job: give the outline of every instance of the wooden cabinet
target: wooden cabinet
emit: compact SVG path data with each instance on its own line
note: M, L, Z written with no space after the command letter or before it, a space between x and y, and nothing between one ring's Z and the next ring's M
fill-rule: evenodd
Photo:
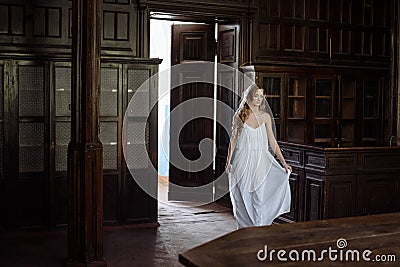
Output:
M322 147L376 146L384 143L390 137L383 134L388 131L385 127L386 120L383 116L383 101L387 100L383 93L384 89L388 95L387 79L384 71L373 71L369 70L359 71L355 70L351 73L347 70L328 69L320 70L314 68L276 67L271 67L260 65L255 65L256 81L260 87L264 88L267 100L273 114L276 127L277 136L279 140L294 143L316 145Z
M323 148L283 142L280 143L285 159L293 168L289 183L291 187L292 198L291 211L281 216L278 221L303 221L365 215L400 211L400 193L399 189L400 181L398 174L400 167L398 163L400 159L400 147L354 148Z
M291 199L290 212L282 215L276 221L289 222L298 222L304 220L304 196L305 178L303 166L304 164L302 151L288 147L284 150L286 151L285 158L288 164L292 165L292 172L289 178L289 182L291 193Z
M0 185L0 197L1 225L7 228L42 227L64 227L67 222L67 153L71 135L71 63L64 61L42 60L8 60L0 62L1 91L0 98L1 107L0 116L0 164L1 168ZM155 222L157 218L157 201L145 193L135 182L127 168L122 151L122 122L130 99L138 88L157 71L160 60L142 60L132 60L122 63L102 62L101 69L100 108L100 136L103 147L104 223L109 224L144 222ZM157 139L157 106L150 114L150 107L157 99L157 84L151 83L141 97L141 107L135 107L142 112L133 112L130 117L134 121L148 121L145 140L148 153L153 162L147 162L145 157L141 166L137 166L132 172L149 182L157 183L157 175L150 171L152 163L156 163ZM150 115L144 117L145 107ZM139 136L139 132L130 133Z
M251 73L259 87L263 87L275 121L277 136L284 150L286 161L294 167L290 180L292 199L291 212L280 217L284 221L298 221L350 216L394 211L399 208L398 175L391 162L399 159L399 148L378 147L389 144L390 136L396 134L394 120L396 112L393 102L397 94L395 49L392 44L398 42L396 35L398 20L398 2L391 0L256 0L258 10L254 17L253 30L254 35L252 65L241 69L246 73ZM379 168L373 169L374 161L379 162Z
M395 15L394 11L395 1L389 0L378 1L374 0L256 0L256 4L259 8L255 17L254 28L254 54L253 61L258 63L267 62L286 62L295 63L302 62L314 64L343 65L357 65L361 66L376 65L389 66L391 51L391 28L393 24Z
M3 156L1 156L2 166L0 195L2 195L1 210L3 211L1 223L5 225L15 224L19 227L40 226L44 225L49 218L46 212L47 205L45 196L49 193L48 176L50 154L49 149L50 128L48 123L49 117L49 63L42 61L4 60L2 67L2 82L4 98L2 99L2 131L1 138ZM2 205L11 204L7 208Z

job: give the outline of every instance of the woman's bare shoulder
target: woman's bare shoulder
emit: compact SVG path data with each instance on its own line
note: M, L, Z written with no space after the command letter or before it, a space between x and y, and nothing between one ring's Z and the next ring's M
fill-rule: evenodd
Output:
M267 112L262 112L260 115L264 122L266 122L270 121L271 117Z
M239 114L235 114L233 117L233 121L236 122L238 122L240 120L241 121L240 115Z

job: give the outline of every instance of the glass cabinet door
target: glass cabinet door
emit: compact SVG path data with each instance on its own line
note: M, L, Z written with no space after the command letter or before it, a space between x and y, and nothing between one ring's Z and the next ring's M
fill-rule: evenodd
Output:
M273 115L275 121L276 131L276 136L278 140L282 140L281 133L282 133L281 129L282 125L281 120L282 110L281 100L282 102L282 77L271 75L266 75L261 77L261 87L263 88L266 95L267 101Z
M118 108L119 76L120 74L118 65L108 64L103 64L101 70L101 79L100 102L100 136L103 147L103 169L106 170L104 173L117 175L118 147Z
M356 80L348 78L343 78L341 84L341 114L340 135L341 139L340 140L340 147L350 147L355 145L355 131L356 109Z
M37 64L29 62L18 62L18 78L19 80L18 89L19 139L19 169L20 175L33 174L39 175L45 172L45 161L46 157L45 148L45 101L45 66L42 64Z
M301 143L305 143L306 112L306 97L307 79L302 77L289 77L287 80L288 97L287 118L287 140L290 142Z
M56 176L62 177L67 175L67 166L68 146L71 139L71 67L69 63L59 63L54 67L55 77L54 81L55 83L55 93L54 91L55 99L55 114L54 118L55 122L55 166Z
M319 77L314 79L314 89L315 107L314 112L315 116L314 125L314 143L318 145L325 146L331 146L334 141L335 133L333 125L334 121L333 107L333 103L335 92L334 88L335 84L335 80L332 78Z
M362 83L362 87L361 91L362 97L362 134L362 145L376 145L380 136L380 128L381 130L380 121L380 105L379 101L381 92L380 80L364 80Z

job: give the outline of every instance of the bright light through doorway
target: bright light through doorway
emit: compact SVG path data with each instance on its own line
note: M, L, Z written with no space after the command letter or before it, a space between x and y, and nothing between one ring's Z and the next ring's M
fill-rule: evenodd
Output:
M158 92L160 97L158 104L158 185L158 198L163 202L167 202L168 186L169 160L169 121L167 119L169 115L170 105L170 95L169 93L170 81L169 77L167 83L163 82L164 83L159 82ZM196 24L192 22L172 21L163 19L150 19L150 58L158 58L162 59L162 62L159 66L159 72L168 71L171 65L171 26L174 24ZM166 138L162 138L164 130ZM215 139L215 126L214 124L214 141ZM214 159L215 155L216 151L214 151ZM216 108L215 103L214 112Z

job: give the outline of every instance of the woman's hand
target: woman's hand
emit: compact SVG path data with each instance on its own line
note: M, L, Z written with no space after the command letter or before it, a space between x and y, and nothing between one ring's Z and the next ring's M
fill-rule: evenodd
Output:
M284 166L285 169L288 174L288 171L292 172L292 167L285 163Z
M227 162L225 167L225 171L226 173L230 173L231 167L231 166L230 162Z

